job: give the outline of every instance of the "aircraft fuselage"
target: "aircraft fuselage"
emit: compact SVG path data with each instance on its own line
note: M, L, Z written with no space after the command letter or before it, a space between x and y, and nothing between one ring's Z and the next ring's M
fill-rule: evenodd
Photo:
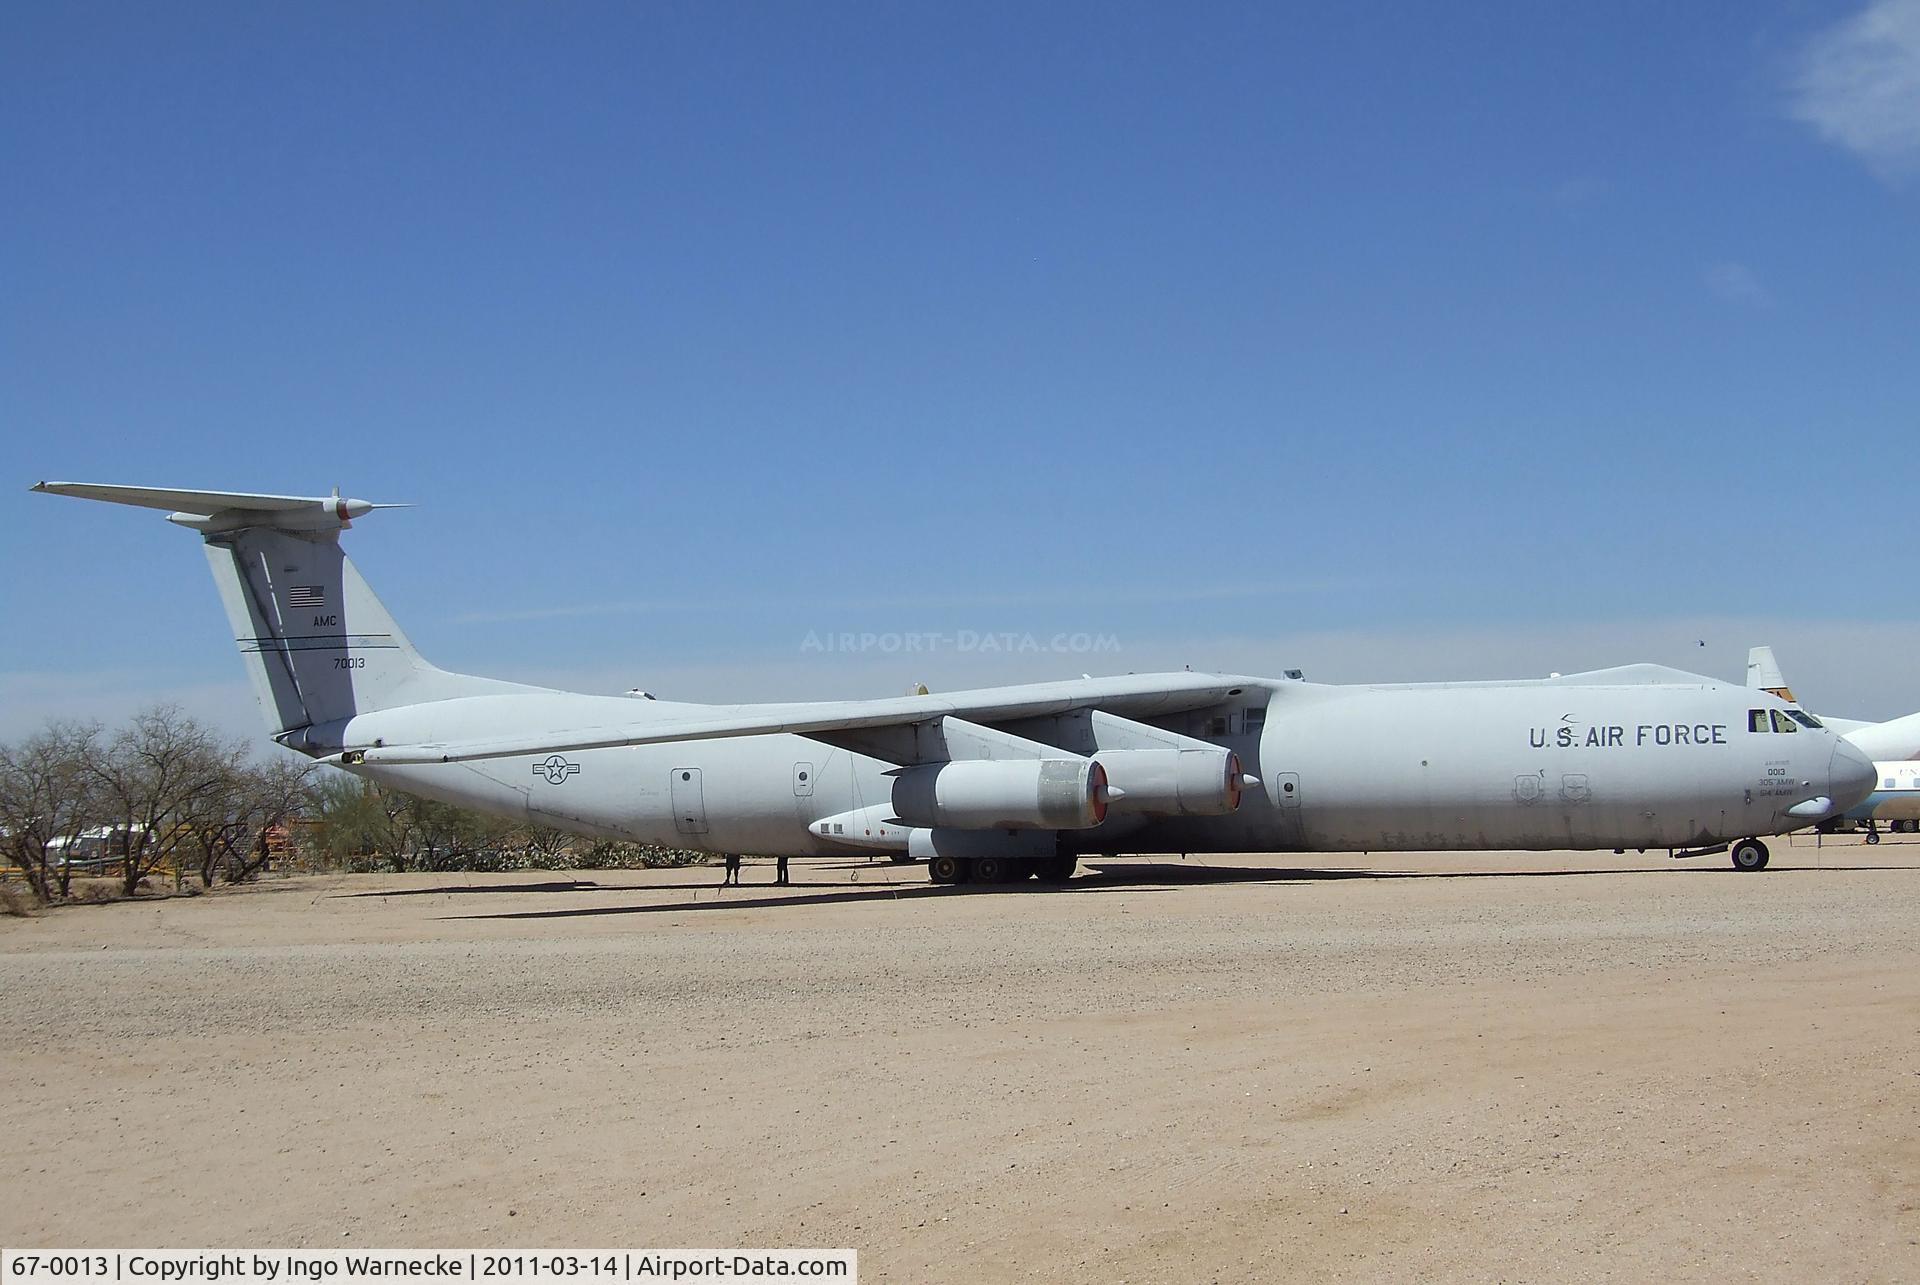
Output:
M1251 680L1234 703L1146 721L1235 750L1258 781L1232 813L1216 816L1135 816L1117 808L1098 826L1060 831L1060 846L1076 852L1313 851L1690 847L1804 827L1787 809L1812 797L1858 791L1871 767L1825 728L1750 731L1750 710L1785 704L1736 686L1643 684L1586 686L1543 683L1332 686L1292 681ZM452 802L617 838L718 852L822 856L876 845L859 836L821 835L815 829L833 817L883 817L895 783L893 762L802 736L780 734L504 757L475 762L353 768L388 784ZM354 721L363 744L381 733L379 714ZM571 702L632 707L621 699L575 696ZM495 704L475 717L496 723L512 712ZM1009 729L1032 736L1044 729L1013 723ZM588 706L575 703L568 716L588 718Z

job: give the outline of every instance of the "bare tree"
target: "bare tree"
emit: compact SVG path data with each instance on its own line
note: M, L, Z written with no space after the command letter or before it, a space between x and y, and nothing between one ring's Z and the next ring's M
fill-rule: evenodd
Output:
M203 887L211 888L217 877L234 884L250 879L271 860L273 835L306 809L313 764L277 757L264 763L242 765L221 779L215 787L190 804L183 820L192 833L192 848Z
M174 865L191 852L197 836L190 819L241 770L244 751L222 739L176 707L162 706L140 712L91 762L91 775L100 799L116 825L125 825L127 836L123 868L124 892L132 896L148 874L164 865Z
M93 817L94 793L90 762L100 754L100 729L94 724L55 722L17 746L0 746L0 827L6 856L23 870L35 898L44 903L69 894L72 871L71 858Z
M244 853L236 853L224 868L225 879L232 884L250 879L272 860L274 835L278 833L284 837L291 824L307 812L311 803L311 782L318 765L283 757L256 766L251 772L253 831L252 841Z
M536 847L545 853L564 847L569 837L558 831L517 829L510 822L463 808L384 787L376 782L326 774L313 786L314 840L323 853L354 868L371 869L377 865L394 872L509 868Z

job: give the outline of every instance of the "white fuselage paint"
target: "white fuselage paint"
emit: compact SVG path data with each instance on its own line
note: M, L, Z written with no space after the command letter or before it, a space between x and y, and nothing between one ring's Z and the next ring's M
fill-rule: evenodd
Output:
M1081 852L1310 851L1684 847L1800 828L1785 809L1828 790L1838 738L1823 729L1749 732L1747 709L1784 704L1731 684L1582 686L1545 683L1340 686L1255 680L1233 705L1166 717L1161 725L1235 749L1260 783L1229 816L1157 818L1113 814L1100 826L1062 832L1065 845ZM889 802L895 764L797 735L779 734L498 758L452 764L359 766L352 771L442 800L600 835L715 852L820 855L854 850L808 830L817 821ZM512 722L515 704L563 725L632 717L636 702L623 698L491 696L439 704L433 726L420 726L421 706L359 716L348 731L354 743L454 738ZM694 708L661 702L649 711L667 719ZM1264 726L1246 732L1246 711L1265 707Z

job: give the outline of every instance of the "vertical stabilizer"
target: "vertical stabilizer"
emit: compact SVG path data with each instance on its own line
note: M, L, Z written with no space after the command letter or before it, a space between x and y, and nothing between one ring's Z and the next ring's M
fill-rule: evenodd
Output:
M1796 701L1794 696L1787 684L1770 646L1757 646L1750 649L1747 665L1747 687L1768 692L1790 702Z
M337 723L376 710L462 697L540 690L502 681L450 673L430 665L419 654L339 546L339 534L354 518L384 507L357 500L183 491L68 483L42 483L34 489L144 507L173 509L169 520L203 533L206 557L270 732L281 738L305 728Z

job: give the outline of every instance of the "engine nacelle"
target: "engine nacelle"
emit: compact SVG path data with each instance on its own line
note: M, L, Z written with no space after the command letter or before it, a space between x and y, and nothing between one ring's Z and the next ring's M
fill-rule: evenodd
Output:
M1099 763L1088 759L1049 758L1004 760L960 760L909 767L896 773L892 797L894 814L911 826L968 829L1084 829L1100 824L1108 809L1108 775Z
M1236 811L1241 801L1243 769L1236 753L1223 749L1166 749L1101 751L1096 760L1106 768L1111 784L1122 793L1115 806L1122 812L1167 815L1200 816L1224 815Z

